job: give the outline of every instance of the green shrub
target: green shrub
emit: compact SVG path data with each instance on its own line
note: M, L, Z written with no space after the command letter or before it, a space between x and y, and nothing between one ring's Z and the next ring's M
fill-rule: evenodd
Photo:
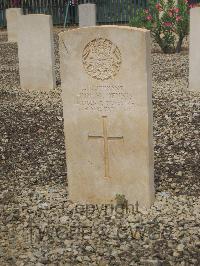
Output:
M148 0L148 8L144 10L142 9L137 10L136 15L132 18L130 22L130 26L138 27L141 28L145 28L151 31L152 36L157 44L158 44L164 53L171 53L180 52L183 41L189 31L189 10L195 5L189 5L187 0L178 0L178 4L175 4L174 0L170 0L166 1L160 0L158 3L157 0Z

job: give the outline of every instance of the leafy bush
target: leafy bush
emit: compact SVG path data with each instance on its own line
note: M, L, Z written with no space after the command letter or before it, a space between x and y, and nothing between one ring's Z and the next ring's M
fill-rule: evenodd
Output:
M149 29L154 39L160 47L164 53L169 53L180 52L183 41L189 31L189 12L190 8L194 7L194 5L189 5L187 0L178 0L178 4L175 4L174 0L170 0L166 1L160 0L158 3L157 0L148 0L148 8L144 10L140 8L130 22L131 26Z

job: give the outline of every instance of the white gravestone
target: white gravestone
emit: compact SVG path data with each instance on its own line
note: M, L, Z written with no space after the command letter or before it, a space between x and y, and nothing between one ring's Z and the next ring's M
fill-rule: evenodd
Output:
M11 42L17 42L18 38L18 19L23 13L21 8L8 8L10 9L6 9L6 17L7 25L8 41Z
M190 30L189 59L189 90L194 91L200 91L200 25L200 7L195 7L190 10Z
M19 61L20 83L22 89L37 90L44 90L49 91L55 87L55 72L54 67L55 63L54 50L52 18L48 15L36 14L32 15L27 15L19 17L19 30L18 51Z
M87 3L85 4L81 4L78 6L79 20L79 27L84 27L95 26L96 24L96 6L95 4L91 4Z
M154 199L153 156L152 131L151 65L150 58L150 33L146 30L119 26L100 26L73 30L60 34L60 47L62 94L64 113L64 127L66 146L68 176L69 196L71 200L82 203L113 203L117 194L124 195L129 204L139 203L139 207L150 207Z

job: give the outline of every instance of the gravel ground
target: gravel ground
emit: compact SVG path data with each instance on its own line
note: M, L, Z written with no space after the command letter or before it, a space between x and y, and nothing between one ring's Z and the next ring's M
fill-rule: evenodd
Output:
M141 265L200 265L200 133L199 129L200 121L200 93L194 93L188 92L188 54L186 49L180 55L167 55L152 52L153 84L154 137L155 147L155 175L156 199L154 204L150 210L132 209L115 211L109 206L76 205L68 199L63 126L63 121L59 69L58 51L56 46L56 64L57 88L49 94L24 91L19 90L19 76L16 44L6 44L6 35L0 32L0 96L1 100L0 113L0 158L1 162L0 191L0 265L38 266L45 265L99 265L103 266L110 265L116 266ZM55 40L57 44L57 34Z

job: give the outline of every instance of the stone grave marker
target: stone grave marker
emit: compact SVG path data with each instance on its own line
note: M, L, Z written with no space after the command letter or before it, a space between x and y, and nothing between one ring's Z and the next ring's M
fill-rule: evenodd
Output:
M60 47L62 94L64 113L64 127L66 146L69 192L70 199L76 202L85 203L114 203L116 195L124 195L129 204L139 203L139 207L149 207L154 199L152 124L151 72L150 53L150 33L146 30L120 26L98 26L67 31L60 34Z
M18 19L23 13L21 8L8 8L10 9L6 9L6 17L7 25L8 41L11 42L17 42L18 38Z
M39 14L29 15L24 15L19 18L19 33L18 48L19 66L21 89L38 90L45 90L47 91L55 87L55 73L54 69L55 61L54 54L53 31L52 18L48 15Z
M94 4L87 3L85 4L81 4L78 6L79 20L79 27L83 27L96 26L96 5Z
M199 28L200 22L200 7L195 7L190 10L190 32L189 51L189 90L194 91L200 91L200 54L199 50L200 34L200 26Z

